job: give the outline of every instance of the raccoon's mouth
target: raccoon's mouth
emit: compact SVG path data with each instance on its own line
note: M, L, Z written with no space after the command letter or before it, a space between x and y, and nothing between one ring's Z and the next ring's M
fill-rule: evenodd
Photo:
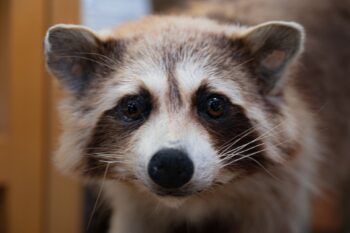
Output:
M166 189L156 188L152 188L151 191L155 194L160 197L176 197L180 198L183 197L187 197L195 195L200 193L205 190L201 189L199 189L197 190L189 188L181 189Z

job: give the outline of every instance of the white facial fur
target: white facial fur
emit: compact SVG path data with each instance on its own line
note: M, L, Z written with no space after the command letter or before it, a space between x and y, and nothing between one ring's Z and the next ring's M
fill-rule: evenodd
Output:
M71 170L76 169L84 153L84 145L93 131L103 113L112 108L126 95L137 94L141 86L149 91L157 103L157 108L143 124L140 128L131 133L126 154L122 155L129 166L116 168L116 172L132 173L147 187L152 189L153 184L147 173L147 165L154 154L164 148L173 148L185 150L194 164L194 174L189 184L194 191L199 191L207 188L218 180L225 184L236 175L234 171L226 172L222 167L221 160L208 131L203 127L193 115L192 98L200 86L205 83L213 90L225 95L231 103L243 107L246 115L252 122L265 146L266 155L274 162L281 162L285 160L278 147L278 136L289 136L293 139L295 132L289 128L289 132L284 129L271 133L276 126L276 121L272 121L263 109L261 100L255 93L257 88L251 83L246 81L247 77L242 63L230 64L235 68L233 72L217 74L215 67L210 66L212 57L210 52L215 52L215 48L207 48L208 53L199 53L198 57L190 55L199 48L194 47L189 49L181 59L175 63L174 74L183 103L180 108L174 109L169 106L169 84L167 67L162 62L163 57L156 47L166 41L166 43L172 42L173 38L167 36L148 33L140 42L128 47L121 66L106 79L90 94L91 102L88 96L84 103L77 101L73 98L67 100L63 114L65 131L62 144L58 153L57 160L62 169ZM251 34L252 29L219 26L213 33L222 34L230 33L236 36L243 36ZM86 103L93 107L89 112L82 114L74 109ZM52 47L47 37L45 41L47 53L51 53ZM195 40L204 40L199 33L194 32L192 36ZM276 25L288 27L296 25L272 23L263 26ZM216 65L226 62L219 60ZM278 121L277 125L286 125ZM293 121L293 119L286 119L286 121ZM186 42L180 40L179 44ZM176 26L182 28L182 24ZM106 39L108 35L102 35ZM68 151L71 156L67 156Z

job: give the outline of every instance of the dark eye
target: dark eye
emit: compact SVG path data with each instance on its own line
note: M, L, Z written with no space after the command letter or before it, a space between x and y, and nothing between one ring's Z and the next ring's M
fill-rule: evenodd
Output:
M208 99L206 105L206 110L208 115L213 118L218 118L222 116L225 112L225 101L220 97L214 96L209 98Z
M128 119L136 120L140 118L144 110L144 106L139 103L139 102L133 100L129 100L123 107L122 105L122 111L125 117L130 118Z
M208 98L206 104L206 109L207 113L210 117L215 118L215 119L223 116L225 112L226 103L224 99L222 97L216 96L212 96Z
M117 112L118 118L120 118L125 121L129 122L141 120L146 118L149 114L151 109L151 105L149 100L150 99L144 96L129 96L131 97L126 97L121 100L117 107Z

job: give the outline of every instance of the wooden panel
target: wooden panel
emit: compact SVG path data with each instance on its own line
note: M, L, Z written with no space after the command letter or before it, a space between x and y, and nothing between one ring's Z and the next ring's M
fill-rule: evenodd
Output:
M5 136L6 131L9 117L8 114L8 87L9 89L8 82L9 78L8 67L8 57L9 53L8 48L8 38L9 30L8 26L9 18L9 0L0 0L0 52L0 109L0 146L4 144Z
M82 193L80 185L79 185L71 179L63 176L54 168L52 163L48 162L47 198L46 203L47 209L47 213L45 217L45 233L76 233L81 232L82 216ZM48 15L49 23L46 27L59 23L79 23L80 19L80 7L79 0L51 0L48 8L49 16ZM47 130L50 138L48 149L49 161L53 151L56 150L59 132L59 122L57 114L57 103L61 96L60 91L53 79L47 75L49 95L49 102L47 107L48 111L49 126Z
M58 22L66 22L71 23L78 22L79 14L79 0L33 0L29 1L17 0L0 0L0 140L0 188L3 187L0 192L0 232L13 233L75 233L80 232L80 223L82 218L80 189L78 185L59 175L51 164L51 152L54 150L58 132L58 124L54 107L59 92L53 86L44 68L42 44L46 29L52 24ZM3 227L5 220L7 225L7 229ZM6 202L3 200L6 193Z
M42 43L44 15L43 0L33 0L29 1L17 0L11 0L7 9L9 18L8 23L9 29L8 47L9 55L8 59L9 79L8 101L10 120L6 144L7 148L5 152L6 162L3 166L7 169L5 180L6 184L6 190L7 210L6 214L8 221L8 233L34 233L41 232L42 228L43 202L43 169L42 165L43 159L42 141L43 137L43 102L44 97L43 74Z

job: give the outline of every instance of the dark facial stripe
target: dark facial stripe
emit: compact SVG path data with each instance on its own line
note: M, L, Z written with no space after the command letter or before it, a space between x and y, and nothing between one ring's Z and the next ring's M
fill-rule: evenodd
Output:
M183 102L180 92L178 82L175 75L175 68L180 56L178 53L182 53L180 51L176 51L176 53L165 53L163 57L163 61L165 68L167 77L168 87L168 102L169 102L168 106L170 107L170 111L176 110L180 108ZM177 49L180 50L182 49Z
M170 70L169 69L168 74L169 94L168 92L169 103L172 109L175 110L181 107L182 103L182 100L181 95L179 89L178 83L175 77L174 70Z
M249 173L254 171L261 166L267 165L269 161L264 154L264 146L261 140L258 139L259 135L253 127L253 125L245 114L244 110L241 106L235 105L229 102L226 103L224 115L220 118L216 119L211 119L205 112L206 101L212 94L210 90L207 86L201 86L198 90L193 99L193 104L196 116L201 124L206 128L210 135L216 149L221 154L222 159L226 160L227 168L234 170L238 169ZM232 158L233 152L236 152L234 156ZM219 93L215 93L216 95L220 95Z
M102 115L96 127L95 128L90 141L87 147L86 152L86 158L85 175L93 177L102 177L104 174L108 163L102 161L113 161L113 158L103 157L104 154L110 156L113 154L125 154L127 146L128 140L133 130L133 128L137 128L139 126L129 127L119 123L111 116L110 111L108 111Z
M122 99L115 107L103 113L98 122L94 130L90 141L86 149L86 168L85 175L95 177L100 177L104 175L108 162L112 162L112 166L125 166L127 159L125 156L127 156L131 137L133 132L139 128L147 120L148 116L147 114L142 118L134 121L124 120L120 114L120 106ZM147 99L151 102L151 98L150 93L145 90L141 90L139 95ZM116 163L115 161L121 161ZM114 169L109 169L110 171Z

